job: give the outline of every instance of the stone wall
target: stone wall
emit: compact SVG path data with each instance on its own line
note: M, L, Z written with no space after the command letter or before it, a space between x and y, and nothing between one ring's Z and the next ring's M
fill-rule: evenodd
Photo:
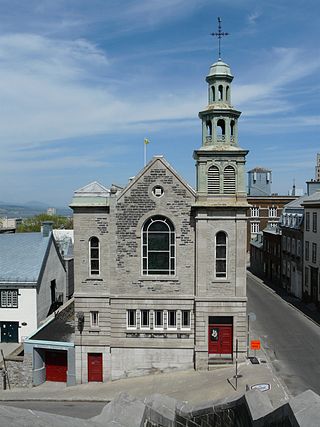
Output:
M4 374L4 369L3 362L1 365L1 370L0 374L1 376L0 385L0 389L9 389L10 384L10 388L32 388L32 354L25 354L22 356L12 355L5 357L5 362L7 370L9 380L9 384L7 379Z
M167 396L157 394L146 397L143 402L122 392L118 397L105 406L100 415L91 420L106 425L116 425L120 427L241 427L302 427L319 426L320 397L310 390L308 390L275 409L272 405L267 395L259 391L250 391L236 399L222 402L209 401L194 406L184 402L180 402Z

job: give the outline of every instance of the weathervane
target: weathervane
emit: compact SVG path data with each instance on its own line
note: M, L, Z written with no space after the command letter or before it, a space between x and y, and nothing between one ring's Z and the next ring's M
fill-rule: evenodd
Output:
M222 18L218 17L218 32L214 32L210 34L213 36L217 36L218 38L218 44L219 60L221 60L221 39L224 35L225 36L229 35L229 33L221 31L221 19Z

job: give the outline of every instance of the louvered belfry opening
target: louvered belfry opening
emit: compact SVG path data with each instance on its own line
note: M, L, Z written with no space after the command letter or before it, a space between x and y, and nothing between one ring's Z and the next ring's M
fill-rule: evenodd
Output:
M224 194L235 194L236 187L235 176L235 169L231 166L226 166L224 170L223 176L224 190Z
M220 192L220 175L218 167L214 166L211 166L208 170L208 194L219 194Z

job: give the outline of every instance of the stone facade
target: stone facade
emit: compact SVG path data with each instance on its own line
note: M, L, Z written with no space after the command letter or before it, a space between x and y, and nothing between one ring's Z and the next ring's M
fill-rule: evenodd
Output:
M74 212L75 311L78 322L75 339L76 353L76 376L78 382L103 381L177 369L207 369L211 363L233 362L238 347L240 358L246 355L247 322L246 317L246 256L247 204L244 177L245 151L237 145L237 121L241 113L231 106L231 82L233 78L229 66L220 60L211 66L207 81L209 85L208 107L199 114L203 131L201 147L194 152L197 171L197 187L194 191L174 170L162 156L155 156L136 177L123 189L113 186L109 190L96 181L75 192L71 206ZM218 91L221 97L218 102Z

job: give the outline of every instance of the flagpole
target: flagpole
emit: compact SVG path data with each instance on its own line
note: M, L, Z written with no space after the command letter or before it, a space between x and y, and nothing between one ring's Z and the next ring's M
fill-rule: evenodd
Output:
M144 138L144 166L146 166L147 160L147 145L148 145L150 141L146 138Z

